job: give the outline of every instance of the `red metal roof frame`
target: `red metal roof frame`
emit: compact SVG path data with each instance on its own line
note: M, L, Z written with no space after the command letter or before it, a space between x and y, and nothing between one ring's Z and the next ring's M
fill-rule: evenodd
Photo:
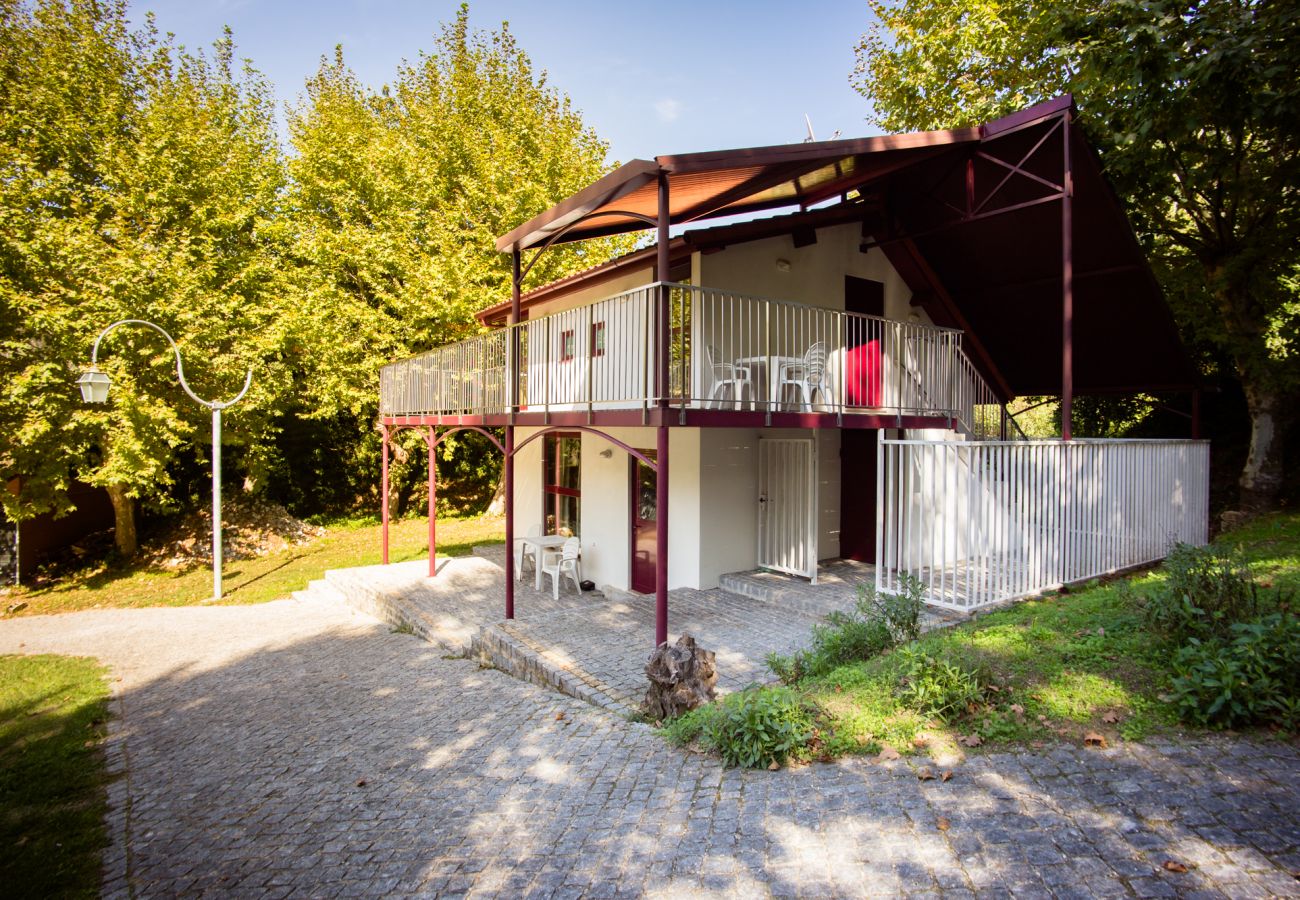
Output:
M684 154L631 162L503 236L496 246L506 252L645 229L658 212L660 176L668 180L669 220L675 224L783 207L801 209L857 189L862 199L802 213L689 232L668 244L671 257L782 233L794 228L861 219L865 250L907 240L926 262L924 277L913 274L914 301L941 319L960 319L979 345L995 382L1017 394L1053 393L1060 386L1061 260L1062 134L1068 135L1074 219L1077 392L1194 389L1199 379L1179 340L1175 323L1119 201L1081 129L1060 124L1073 115L1073 97L1065 95L978 127L892 136ZM528 292L529 304L654 261L654 246ZM500 319L510 306L503 302L479 313L484 322ZM932 308L922 297L947 294L947 308Z

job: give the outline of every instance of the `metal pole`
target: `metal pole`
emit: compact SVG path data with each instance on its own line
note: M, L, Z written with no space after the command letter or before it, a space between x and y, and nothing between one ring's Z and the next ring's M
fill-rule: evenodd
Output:
M1064 114L1062 126L1063 148L1062 235L1062 309L1063 313L1062 332L1062 396L1061 407L1063 440L1072 440L1073 359L1073 262L1072 181L1070 116L1068 109Z
M222 406L214 404L212 408L212 510L213 554L213 600L220 600L223 594L222 581L222 559L221 488L221 454Z
M381 483L381 507L382 563L385 565L389 564L389 430L387 426L381 426L382 444Z
M432 426L428 430L426 440L428 447L428 518L429 577L433 578L436 574L436 450L435 432Z
M658 182L658 208L657 231L656 279L660 284L658 291L658 325L659 339L656 343L659 355L659 364L656 368L656 388L660 407L668 406L671 323L670 312L670 294L667 285L669 274L669 238L670 215L668 175L660 172Z
M669 428L661 423L657 428L656 475L656 628L655 647L662 646L668 639L668 551L669 493Z
M514 593L515 587L514 546L514 425L506 424L505 429L505 456L504 465L506 532L505 597L505 615L507 620L514 619ZM536 559L535 566L540 562Z

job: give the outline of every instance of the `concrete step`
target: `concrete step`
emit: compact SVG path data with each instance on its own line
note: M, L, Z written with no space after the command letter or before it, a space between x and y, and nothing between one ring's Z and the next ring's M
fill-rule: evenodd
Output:
M503 622L482 627L471 641L470 657L519 679L621 714L635 708L640 699L626 696L594 675L563 659L532 640L524 633L509 623Z

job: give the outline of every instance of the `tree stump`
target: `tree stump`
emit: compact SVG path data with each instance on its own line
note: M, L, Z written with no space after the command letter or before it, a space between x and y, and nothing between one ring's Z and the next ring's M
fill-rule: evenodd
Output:
M714 652L698 647L693 637L684 633L675 644L670 645L666 642L658 647L646 662L645 671L650 684L643 706L646 716L656 721L675 717L715 700L717 675Z

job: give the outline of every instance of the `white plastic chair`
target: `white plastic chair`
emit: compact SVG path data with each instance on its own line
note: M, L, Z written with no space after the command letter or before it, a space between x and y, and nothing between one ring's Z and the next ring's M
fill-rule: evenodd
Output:
M581 594L581 575L580 566L581 544L579 538L574 537L566 540L558 554L547 554L541 563L541 572L551 576L553 599L558 600L559 587L562 577L566 574L570 577L577 591Z
M718 354L712 345L706 347L707 360L713 379L713 387L708 401L716 408L723 408L723 391L731 390L731 408L742 408L742 397L747 394L752 400L753 392L749 369L732 363L717 362Z
M814 393L820 394L822 403L826 405L834 405L833 395L826 381L826 352L824 342L818 341L811 345L800 362L784 363L780 366L778 388L776 396L784 400L787 387L793 387L797 394L796 402L806 411L811 411Z
M518 582L522 577L523 567L525 562L531 558L535 572L537 564L537 549L535 545L529 544L521 539L515 539L513 551L515 572L515 577ZM542 527L537 523L528 528L527 537L536 537L542 535Z

